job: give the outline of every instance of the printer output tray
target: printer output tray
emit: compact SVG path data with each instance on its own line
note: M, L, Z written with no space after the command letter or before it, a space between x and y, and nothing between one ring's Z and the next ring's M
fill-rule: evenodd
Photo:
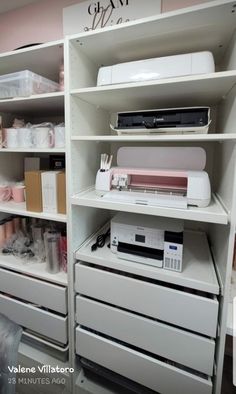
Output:
M108 201L116 202L127 203L142 205L159 206L171 208L187 209L187 199L185 196L166 194L138 192L126 191L122 191L112 190L104 194L102 198Z
M179 127L157 128L132 128L122 129L111 126L111 129L117 133L119 135L136 135L143 134L141 135L158 134L191 134L189 133L207 134L209 127L209 123L208 125L200 127L188 127L190 128L183 127Z

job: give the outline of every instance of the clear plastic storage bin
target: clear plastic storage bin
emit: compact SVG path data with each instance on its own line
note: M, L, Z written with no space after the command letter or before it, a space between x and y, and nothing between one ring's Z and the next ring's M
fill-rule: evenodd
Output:
M0 76L0 99L6 98L21 97L25 97L36 94L50 93L51 92L59 91L59 84L55 82L43 77L28 70L18 72L9 74L7 74Z

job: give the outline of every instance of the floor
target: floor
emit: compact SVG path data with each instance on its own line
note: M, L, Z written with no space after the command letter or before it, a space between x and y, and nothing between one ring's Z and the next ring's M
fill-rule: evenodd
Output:
M16 390L16 394L71 394L66 391L64 384L60 385L56 385L54 381L53 387L54 386L52 391L52 385L48 385L28 384L21 384L17 385ZM224 370L223 379L222 390L221 394L236 394L236 387L233 386L232 381L232 356L225 356ZM24 375L24 379L27 380L28 375ZM125 393L122 390L121 394ZM130 394L134 394L133 392Z
M49 375L37 373L33 374L25 373L23 374L17 374L16 381L17 381L16 388L16 394L70 394L66 389L63 377L60 381L60 378L54 378L52 374L49 378Z
M235 393L236 394L236 387L233 386L232 381L233 380L232 375L232 357L230 356L225 356L224 369L223 378L222 389L222 393L220 394L231 394Z

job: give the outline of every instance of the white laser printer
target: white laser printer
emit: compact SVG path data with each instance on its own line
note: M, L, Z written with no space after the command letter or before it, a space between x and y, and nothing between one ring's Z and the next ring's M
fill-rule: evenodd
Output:
M154 80L200 74L212 73L215 72L215 68L214 59L212 53L208 51L203 52L189 53L143 60L122 63L111 66L101 67L98 73L97 84L98 86L114 84L137 82L141 82L150 80Z
M111 252L116 253L119 258L144 264L180 272L182 271L183 249L183 221L157 217L127 213L118 213L111 221Z

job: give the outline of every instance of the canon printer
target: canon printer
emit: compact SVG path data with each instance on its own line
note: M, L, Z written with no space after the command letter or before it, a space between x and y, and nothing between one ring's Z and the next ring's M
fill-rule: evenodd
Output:
M152 133L161 134L176 134L199 133L207 133L210 125L210 107L185 107L183 108L174 108L162 109L144 110L124 112L117 113L115 125L110 127L119 134L148 134Z
M183 221L159 217L140 215L128 213L118 213L111 221L111 252L116 253L119 258L153 266L181 272L182 271L183 249Z

